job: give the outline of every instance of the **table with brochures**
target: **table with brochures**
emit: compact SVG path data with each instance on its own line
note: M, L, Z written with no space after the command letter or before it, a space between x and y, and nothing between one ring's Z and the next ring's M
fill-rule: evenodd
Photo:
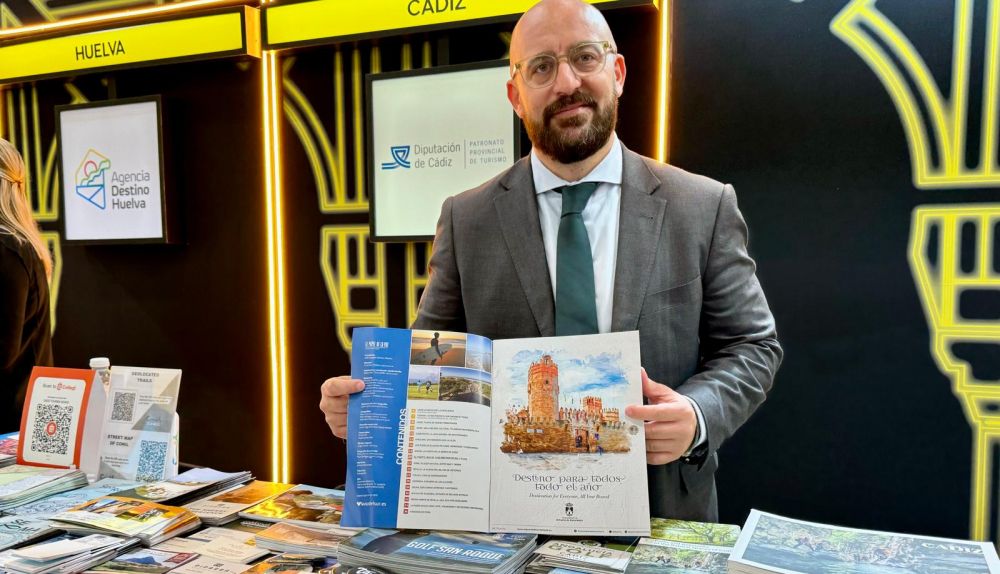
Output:
M90 482L81 471L14 464L18 433L0 436L0 574L116 574L265 574L285 572L335 574L574 574L611 574L696 573L769 574L871 572L957 574L1000 574L1000 561L991 543L854 529L799 520L754 510L742 526L650 518L648 536L564 536L533 533L403 529L342 525L345 490L256 480L249 472L223 472L208 468L193 468L167 480L147 482L108 477Z

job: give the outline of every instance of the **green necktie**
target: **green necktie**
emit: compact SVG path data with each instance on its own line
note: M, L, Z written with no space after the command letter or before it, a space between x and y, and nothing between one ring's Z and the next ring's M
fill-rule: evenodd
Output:
M581 215L591 195L598 186L597 182L584 182L574 185L566 186L556 190L562 194L562 209L557 242L556 300L555 304L556 312L555 335L593 334L598 332L593 261L588 234Z

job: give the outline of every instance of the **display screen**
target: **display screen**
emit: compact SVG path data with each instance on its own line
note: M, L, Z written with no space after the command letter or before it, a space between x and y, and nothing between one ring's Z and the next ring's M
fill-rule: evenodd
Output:
M505 84L509 77L509 65L505 60L492 62L370 75L368 79L368 151L372 238L381 241L423 240L433 237L442 204L446 198L482 184L509 167L519 158L519 122L506 96Z
M57 114L66 240L86 242L166 242L166 219L162 171L162 149L160 101L157 97L58 107Z

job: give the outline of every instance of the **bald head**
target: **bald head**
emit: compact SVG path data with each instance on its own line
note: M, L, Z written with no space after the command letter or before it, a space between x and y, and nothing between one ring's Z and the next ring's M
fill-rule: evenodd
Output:
M588 40L608 40L613 48L617 49L612 33L602 13L590 4L579 0L541 0L521 16L514 29L511 40L510 58L513 63L536 54L531 46L541 39L551 36L556 31L567 26L575 27L587 32ZM567 46L562 46L559 51L565 50Z

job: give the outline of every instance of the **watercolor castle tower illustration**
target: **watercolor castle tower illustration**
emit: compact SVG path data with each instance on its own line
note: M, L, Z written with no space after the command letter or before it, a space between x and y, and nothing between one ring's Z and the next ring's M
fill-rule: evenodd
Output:
M604 408L601 397L584 396L579 407L560 406L559 367L553 360L551 355L545 354L536 362L531 363L527 375L527 406L508 408L504 428L504 440L500 447L501 451L507 453L563 453L567 454L590 453L621 453L630 451L629 434L638 430L627 428L635 426L621 421L618 408Z

